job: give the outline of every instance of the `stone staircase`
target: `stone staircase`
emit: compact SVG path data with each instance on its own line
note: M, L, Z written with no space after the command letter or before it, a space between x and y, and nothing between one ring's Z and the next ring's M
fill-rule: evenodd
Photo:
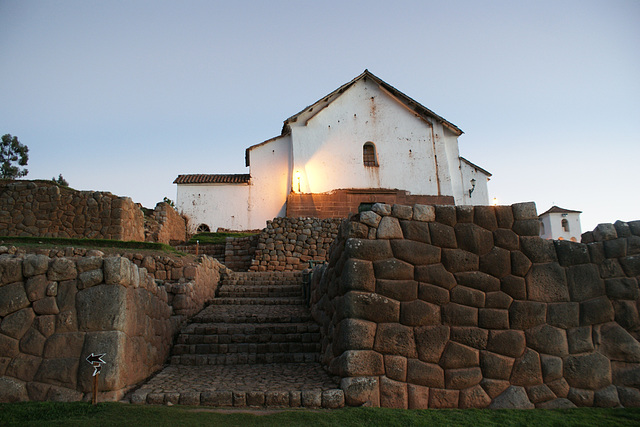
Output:
M131 395L131 402L163 404L175 403L214 406L301 407L315 407L336 408L344 405L344 396L336 381L323 370L319 362L321 348L319 327L313 320L302 296L302 272L233 272L223 279L215 300L182 329L173 348L169 366Z

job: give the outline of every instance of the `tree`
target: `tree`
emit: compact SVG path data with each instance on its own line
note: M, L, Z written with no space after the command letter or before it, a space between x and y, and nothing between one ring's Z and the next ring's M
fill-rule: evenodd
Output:
M59 176L56 180L55 176L53 179L52 177L52 181L62 186L68 187L69 185L68 181L60 174L59 175Z
M175 208L175 205L173 201L167 197L166 196L163 198L163 202L164 202L170 205L170 206Z
M28 170L25 168L21 169L18 166L26 166L28 161L28 147L20 143L18 138L9 134L2 135L0 146L0 178L7 179L13 179L22 177L28 175ZM18 167L14 164L17 163Z

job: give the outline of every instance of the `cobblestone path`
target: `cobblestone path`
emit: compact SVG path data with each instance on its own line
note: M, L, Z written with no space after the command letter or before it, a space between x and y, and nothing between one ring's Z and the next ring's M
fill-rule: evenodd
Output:
M172 350L170 364L131 395L131 403L202 405L224 407L285 407L336 408L344 405L344 396L337 383L337 379L328 375L318 362L320 349L320 332L302 298L302 272L250 272L235 273L224 279L212 304L195 316L187 326L183 328Z

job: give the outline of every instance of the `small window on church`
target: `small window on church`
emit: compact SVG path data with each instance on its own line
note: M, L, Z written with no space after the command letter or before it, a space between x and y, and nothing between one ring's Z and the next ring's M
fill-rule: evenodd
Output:
M208 225L204 224L200 224L197 229L197 233L210 232L210 229Z
M366 142L363 146L363 162L364 166L378 166L377 157L375 146L372 142Z
M570 230L569 223L567 219L562 219L561 223L562 227L565 232L569 232Z

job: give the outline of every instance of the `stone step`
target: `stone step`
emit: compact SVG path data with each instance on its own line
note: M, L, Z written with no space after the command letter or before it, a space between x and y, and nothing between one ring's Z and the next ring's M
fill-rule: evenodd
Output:
M212 301L211 305L300 305L304 305L304 298L286 297L268 297L240 298L224 297L222 298L217 298Z
M217 335L228 335L232 336L237 335L256 335L261 336L265 335L284 334L318 333L320 328L316 323L308 322L303 323L299 322L288 322L284 323L278 322L276 323L253 323L239 324L217 323L193 323L188 325L180 332L180 336L177 342L180 343L186 343L180 341L180 337L203 337ZM194 344L200 342L190 342Z
M282 352L248 353L244 352L232 353L228 352L197 354L180 354L172 355L170 361L171 365L199 366L204 365L237 365L246 364L250 365L261 364L302 363L320 362L319 348L315 348L311 349L312 346L318 346L320 344L310 343L304 345L310 347L309 351L293 352Z
M218 289L217 295L219 298L232 297L252 298L259 297L302 297L302 288L298 285L253 285L249 286L245 285L238 285L234 286L224 285Z
M338 379L327 374L319 363L310 362L306 363L239 365L169 365L127 397L132 404L175 404L236 408L296 408L300 407L313 408L338 408L344 405L344 395L338 386Z

